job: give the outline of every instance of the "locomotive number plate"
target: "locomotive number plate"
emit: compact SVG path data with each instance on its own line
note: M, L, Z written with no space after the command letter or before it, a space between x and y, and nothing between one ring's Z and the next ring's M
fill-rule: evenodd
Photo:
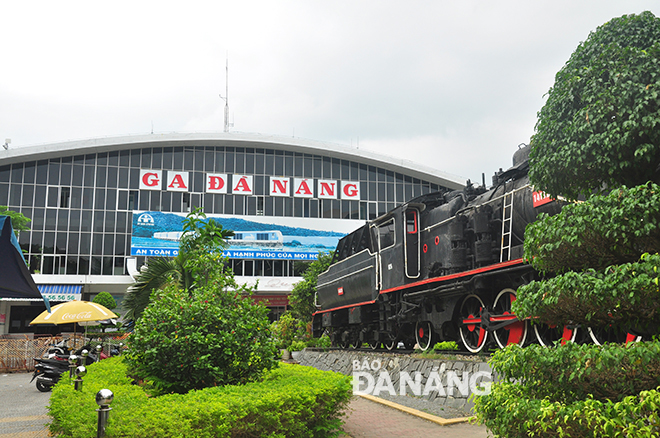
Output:
M553 201L553 199L547 193L540 191L536 191L534 192L533 193L533 207L535 208L544 205Z

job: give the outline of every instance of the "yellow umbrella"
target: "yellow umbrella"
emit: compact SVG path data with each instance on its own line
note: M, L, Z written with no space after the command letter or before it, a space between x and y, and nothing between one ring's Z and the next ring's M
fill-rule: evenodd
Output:
M50 313L46 310L29 323L30 325L37 324L63 324L74 323L74 338L75 340L76 327L75 323L80 323L105 320L112 318L119 318L116 314L100 304L86 301L71 301L53 306Z
M63 324L90 321L99 321L118 317L117 315L105 307L96 303L85 301L71 301L53 306L50 313L46 310L29 323L31 324Z

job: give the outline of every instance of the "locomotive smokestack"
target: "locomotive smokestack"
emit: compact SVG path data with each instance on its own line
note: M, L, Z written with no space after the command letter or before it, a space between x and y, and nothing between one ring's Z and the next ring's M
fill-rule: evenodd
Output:
M482 186L485 190L486 187L486 184L485 173L482 173Z

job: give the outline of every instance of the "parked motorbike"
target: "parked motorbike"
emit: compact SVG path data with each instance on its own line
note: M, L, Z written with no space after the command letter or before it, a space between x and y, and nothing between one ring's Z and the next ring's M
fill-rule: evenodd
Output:
M68 339L62 339L61 341L55 344L51 344L43 354L44 357L51 357L54 355L67 356L71 354L72 348L68 346Z
M69 370L69 364L68 360L69 356L62 356L57 354L49 358L35 358L35 370L30 383L36 379L36 387L41 392L49 392L55 384L60 380L61 376ZM97 354L93 352L91 346L87 345L74 352L77 356L82 357L82 351L86 350L89 352L84 361L84 365L88 365L99 360Z

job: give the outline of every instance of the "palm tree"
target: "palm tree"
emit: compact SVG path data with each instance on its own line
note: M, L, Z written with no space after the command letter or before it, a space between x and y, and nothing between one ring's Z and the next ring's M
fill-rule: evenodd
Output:
M200 253L220 252L229 246L227 239L235 234L232 230L223 229L222 225L211 219L204 223L206 216L200 209L196 209L189 213L184 221L183 233L180 239L178 255L174 258L160 257L149 258L140 270L135 279L135 283L129 287L122 305L126 313L124 318L129 321L134 321L138 319L150 302L151 292L156 289L161 289L169 285L175 285L182 289L190 291L197 285L204 283L206 276L204 272L199 272L193 268L194 264L188 263Z

